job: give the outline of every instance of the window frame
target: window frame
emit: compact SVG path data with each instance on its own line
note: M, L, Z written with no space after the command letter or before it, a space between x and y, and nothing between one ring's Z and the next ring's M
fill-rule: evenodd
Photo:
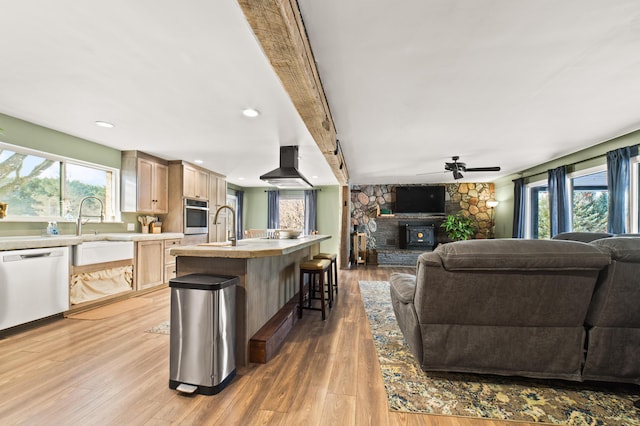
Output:
M72 164L111 173L111 186L113 190L112 199L110 206L105 205L105 210L112 208L114 220L104 220L105 223L121 223L122 219L120 205L120 169L99 164L54 154L47 152L8 143L0 141L0 149L6 149L21 154L35 156L54 161L60 162L60 185L59 216L20 216L8 214L3 222L41 222L54 221L64 223L74 223L77 219L77 211L75 211L76 216L72 219L65 218L62 206L66 198L67 191L66 184L66 172L67 164ZM80 206L75 206L76 210Z
M538 238L537 234L534 238L534 234L533 227L534 221L533 198L534 192L538 192L544 188L548 191L548 180L538 180L530 182L525 185L526 192L525 215L525 238L530 239ZM536 208L535 214L537 218L538 213L538 209ZM537 202L536 205L537 208Z
M306 211L305 196L304 190L294 190L282 191L281 189L279 196L279 205L278 207L280 211L280 202L287 200L301 200L303 205L302 218L302 227L304 230L304 224ZM279 214L279 229L284 229L281 222L280 223L281 217Z
M571 231L575 230L573 221L574 217L573 207L573 190L574 192L573 179L603 172L607 174L607 163L595 166L571 172L566 174L567 182L567 186L569 193L569 197L570 203L569 207L570 211L570 227ZM608 180L607 183L607 193L609 192L608 185Z
M631 176L629 200L630 206L629 219L631 223L630 228L629 226L630 233L640 233L640 155L636 156L631 158Z

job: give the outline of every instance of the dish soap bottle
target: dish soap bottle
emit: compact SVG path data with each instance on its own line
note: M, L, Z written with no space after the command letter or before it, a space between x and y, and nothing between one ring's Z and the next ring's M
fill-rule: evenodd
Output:
M57 222L48 222L47 228L46 233L47 231L47 235L51 236L58 235L58 227Z

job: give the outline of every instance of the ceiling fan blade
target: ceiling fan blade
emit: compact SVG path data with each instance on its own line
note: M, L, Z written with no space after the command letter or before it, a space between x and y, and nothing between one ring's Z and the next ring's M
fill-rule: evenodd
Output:
M435 174L441 174L449 172L447 171L437 171L433 172L429 172L419 173L415 175L417 176L421 176Z
M496 166L494 167L484 167L470 168L466 168L466 171L469 172L483 172L496 171L500 171L501 169L500 167Z

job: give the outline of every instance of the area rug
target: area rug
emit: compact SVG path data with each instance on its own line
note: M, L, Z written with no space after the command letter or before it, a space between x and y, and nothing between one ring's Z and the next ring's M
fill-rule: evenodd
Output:
M145 330L146 333L163 334L169 335L170 333L170 325L169 321L165 321L147 330Z
M640 390L635 386L603 386L557 381L514 378L494 376L451 373L429 373L422 371L409 349L397 324L390 299L388 281L360 281L360 290L370 325L388 399L390 410L431 414L572 425L640 425L640 411L633 406L633 401L640 398Z
M98 320L107 318L129 311L147 306L152 303L151 299L139 297L132 298L110 304L100 307L74 314L69 315L68 318L83 320Z

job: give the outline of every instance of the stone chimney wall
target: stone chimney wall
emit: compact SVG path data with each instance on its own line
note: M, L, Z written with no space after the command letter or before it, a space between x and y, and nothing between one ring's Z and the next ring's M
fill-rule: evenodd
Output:
M492 229L491 220L493 213L486 203L489 199L494 199L495 192L493 183L454 183L450 184L442 184L445 188L445 214L455 214L459 212L463 215L472 218L475 223L476 232L474 238L490 238ZM395 187L400 185L354 185L351 189L351 221L352 227L359 232L367 233L367 246L371 249L376 247L377 218L382 211L389 210L393 215L395 207ZM411 214L412 219L421 216L416 214ZM400 213L397 217L403 217Z

